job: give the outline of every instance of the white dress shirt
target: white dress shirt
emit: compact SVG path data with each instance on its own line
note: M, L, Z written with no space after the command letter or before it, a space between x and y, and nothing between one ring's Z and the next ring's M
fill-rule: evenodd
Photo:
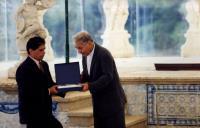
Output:
M95 47L95 43L93 49L91 52L87 57L87 65L88 75L90 75L90 72L91 64L94 52Z
M40 70L40 66L39 61L30 56L29 56L37 65Z

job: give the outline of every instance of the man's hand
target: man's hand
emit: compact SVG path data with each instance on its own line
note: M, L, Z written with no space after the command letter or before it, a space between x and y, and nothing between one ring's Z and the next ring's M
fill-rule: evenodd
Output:
M88 83L82 83L82 87L83 87L82 91L86 91L90 88L89 87Z
M55 85L49 88L49 94L52 95L59 93L58 92L58 90L57 85Z

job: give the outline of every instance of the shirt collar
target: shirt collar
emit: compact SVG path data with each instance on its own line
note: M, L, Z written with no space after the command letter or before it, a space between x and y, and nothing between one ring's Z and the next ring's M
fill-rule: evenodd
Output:
M37 65L39 68L39 61L30 56L29 56Z
M93 42L94 46L92 50L88 56L86 57L93 57L95 46L95 42L94 44Z

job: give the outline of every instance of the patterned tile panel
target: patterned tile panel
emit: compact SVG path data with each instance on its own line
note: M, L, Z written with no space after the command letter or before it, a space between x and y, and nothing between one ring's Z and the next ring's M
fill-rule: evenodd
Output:
M147 113L146 106L147 106L146 93L146 86L145 84L141 84L139 85L127 85L123 86L125 92L127 97L127 108L128 114L133 115L143 115Z
M200 85L147 85L147 102L148 120L148 124L153 125L172 125L193 126L200 126Z
M3 91L0 91L0 128L26 128L26 126L19 123L18 106L18 96L15 94L8 94ZM68 117L66 112L61 112L59 111L59 107L56 102L53 102L52 106L53 110L53 115L54 113L55 117L59 119L65 128L68 128Z

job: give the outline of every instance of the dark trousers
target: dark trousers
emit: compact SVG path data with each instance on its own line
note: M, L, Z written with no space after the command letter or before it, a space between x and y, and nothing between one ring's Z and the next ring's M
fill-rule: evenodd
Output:
M117 114L110 115L112 116L104 117L94 117L94 128L126 128L125 123L125 116L124 111L120 111L122 112L118 112Z
M27 128L63 128L62 124L54 117L52 115L52 118L47 121L37 122L32 122L27 124Z

